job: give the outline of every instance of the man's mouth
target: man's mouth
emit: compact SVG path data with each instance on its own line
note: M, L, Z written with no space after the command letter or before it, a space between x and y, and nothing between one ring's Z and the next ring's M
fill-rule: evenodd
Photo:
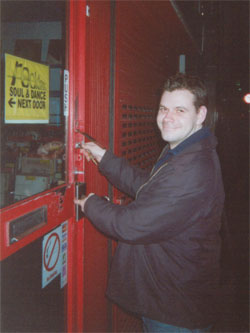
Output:
M164 130L175 130L179 128L176 126L172 126L168 124L163 124L163 126L162 126Z

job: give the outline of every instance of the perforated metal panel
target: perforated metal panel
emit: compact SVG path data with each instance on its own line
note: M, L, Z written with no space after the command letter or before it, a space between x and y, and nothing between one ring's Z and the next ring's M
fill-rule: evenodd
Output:
M156 131L155 120L155 110L149 107L143 106L122 104L120 111L120 135L121 137L119 149L121 156L125 157L133 164L135 164L143 168L148 168L152 166L156 159L158 155L159 148L158 147L158 139Z
M183 39L183 30L170 2L154 1L143 2L133 1L127 1L125 2L117 2L116 7L116 48L115 71L115 126L114 149L116 154L126 157L130 162L144 168L151 168L155 162L164 144L160 139L156 124L156 115L162 87L167 75L173 74L178 70L179 48L180 40ZM172 31L173 27L178 37L177 39L173 38Z

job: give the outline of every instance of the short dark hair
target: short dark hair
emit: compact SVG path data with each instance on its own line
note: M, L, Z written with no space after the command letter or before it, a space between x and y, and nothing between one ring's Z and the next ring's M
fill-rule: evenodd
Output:
M196 76L184 74L182 73L177 73L177 74L168 78L164 85L164 87L163 92L167 91L171 92L175 90L182 90L184 89L190 91L194 96L194 106L195 106L197 110L203 105L207 107L208 101L207 90L204 84L200 78Z

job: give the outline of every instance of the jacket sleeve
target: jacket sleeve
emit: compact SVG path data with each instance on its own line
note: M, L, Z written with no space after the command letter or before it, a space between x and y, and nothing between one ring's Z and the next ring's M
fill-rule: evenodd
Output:
M149 172L130 165L126 159L117 157L108 150L103 157L99 165L99 169L102 174L116 187L123 192L133 197L134 197L138 189L141 185L145 183L149 176Z
M166 166L141 189L135 201L125 206L121 206L110 203L94 195L87 200L85 207L85 212L87 216L97 228L107 235L124 242L136 244L144 244L165 241L184 231L195 223L206 220L206 224L211 222L209 221L213 207L220 203L220 193L216 194L214 176L213 172L209 172L208 162L205 161L202 168L198 163L189 166L181 165L176 168L170 166ZM206 170L206 178L202 170L205 166Z

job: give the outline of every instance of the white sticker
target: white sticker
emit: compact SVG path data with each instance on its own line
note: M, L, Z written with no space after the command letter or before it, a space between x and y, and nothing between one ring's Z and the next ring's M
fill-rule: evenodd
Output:
M64 104L63 102L64 108L63 106L64 110L64 116L68 116L69 112L69 72L68 70L64 70Z
M67 222L65 222L54 230L44 236L43 240L42 249L42 288L46 287L50 282L60 274L61 274L61 288L67 284L67 262L68 232L68 226Z
M68 224L69 223L65 222L61 225L62 229L61 232L62 230L61 237L62 235L61 242L61 258L62 262L61 273L61 288L63 288L67 283L68 272L67 267L68 259L67 261L68 239Z

